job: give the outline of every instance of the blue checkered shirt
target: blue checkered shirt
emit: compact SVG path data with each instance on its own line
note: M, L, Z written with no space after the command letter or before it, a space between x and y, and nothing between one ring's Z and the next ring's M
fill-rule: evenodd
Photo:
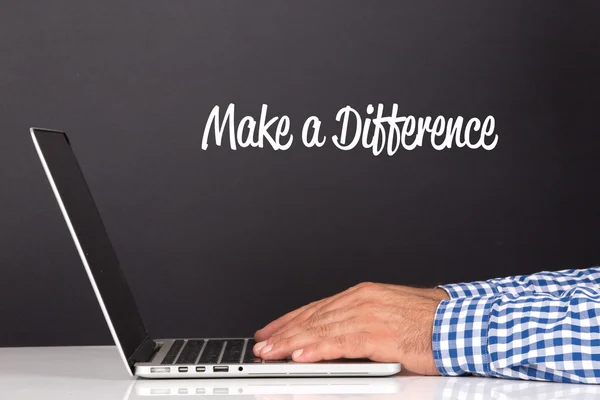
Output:
M496 377L578 383L600 383L600 266L588 269L537 273L532 275L511 277L471 283L463 283L440 286L448 292L450 299L441 302L436 312L433 330L433 348L436 365L442 375L462 375L469 374Z

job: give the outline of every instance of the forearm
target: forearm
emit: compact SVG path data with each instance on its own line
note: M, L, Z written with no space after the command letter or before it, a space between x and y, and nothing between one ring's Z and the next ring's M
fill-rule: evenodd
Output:
M500 294L488 297L472 297L442 301L436 312L433 334L433 344L434 358L439 372L444 375L458 375L473 374L497 377L584 383L600 383L600 318L600 290L581 286L556 296L541 293L519 296L510 293Z
M438 286L447 292L450 298L493 296L500 294L528 295L538 293L545 293L558 296L574 288L583 286L600 288L600 266L591 268L574 270L566 270L551 272L545 271L530 275L523 275L503 278L499 278L482 281L444 285Z

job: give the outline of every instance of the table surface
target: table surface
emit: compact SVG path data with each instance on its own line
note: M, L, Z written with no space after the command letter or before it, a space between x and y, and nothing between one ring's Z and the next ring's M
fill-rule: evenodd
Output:
M288 378L149 380L131 378L127 373L114 346L95 346L90 347L0 348L0 399L74 399L105 400L172 399L176 396L194 396L198 398L217 396L234 399L289 400L304 399L302 400L362 398L382 400L415 399L421 400L462 399L466 400L491 399L505 400L514 399L575 399L579 400L600 399L600 386L535 382L469 377L423 377L402 373L393 377L377 378Z

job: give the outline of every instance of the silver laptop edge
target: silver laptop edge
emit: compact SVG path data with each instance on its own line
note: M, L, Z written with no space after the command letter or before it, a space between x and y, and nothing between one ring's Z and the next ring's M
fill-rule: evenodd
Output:
M30 132L36 150L46 175L93 289L116 346L129 374L149 378L209 378L272 377L300 377L313 376L317 377L344 376L386 376L396 374L402 367L397 363L355 362L348 360L341 362L305 363L284 362L213 364L161 364L171 346L176 339L153 340L147 337L129 357L124 349L101 292L85 252L54 178L36 134L49 134L62 135L68 145L68 140L64 132L40 128L31 128ZM240 361L244 358L248 338L245 342ZM206 341L203 348L195 360L199 360L206 345ZM216 340L211 338L200 339L180 339L183 340ZM146 347L145 351L140 351L142 346ZM215 338L219 340L228 340L221 338ZM135 356L142 356L141 360ZM72 153L70 146L68 150ZM85 182L82 175L81 179Z

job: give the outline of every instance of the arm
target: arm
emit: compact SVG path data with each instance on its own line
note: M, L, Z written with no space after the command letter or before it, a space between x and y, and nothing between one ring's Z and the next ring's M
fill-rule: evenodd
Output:
M537 293L546 293L558 296L576 287L585 286L600 288L600 266L591 268L575 270L574 269L551 272L546 271L533 274L502 278L493 279L468 283L459 283L439 286L439 288L444 289L452 299L456 298L480 296L493 296L499 294L527 295Z
M600 383L600 288L583 286L562 292L558 296L542 293L519 295L505 293L487 297L462 298L442 301L436 312L433 334L433 351L437 370L444 375L458 375L473 374L497 377L566 382L589 383Z

